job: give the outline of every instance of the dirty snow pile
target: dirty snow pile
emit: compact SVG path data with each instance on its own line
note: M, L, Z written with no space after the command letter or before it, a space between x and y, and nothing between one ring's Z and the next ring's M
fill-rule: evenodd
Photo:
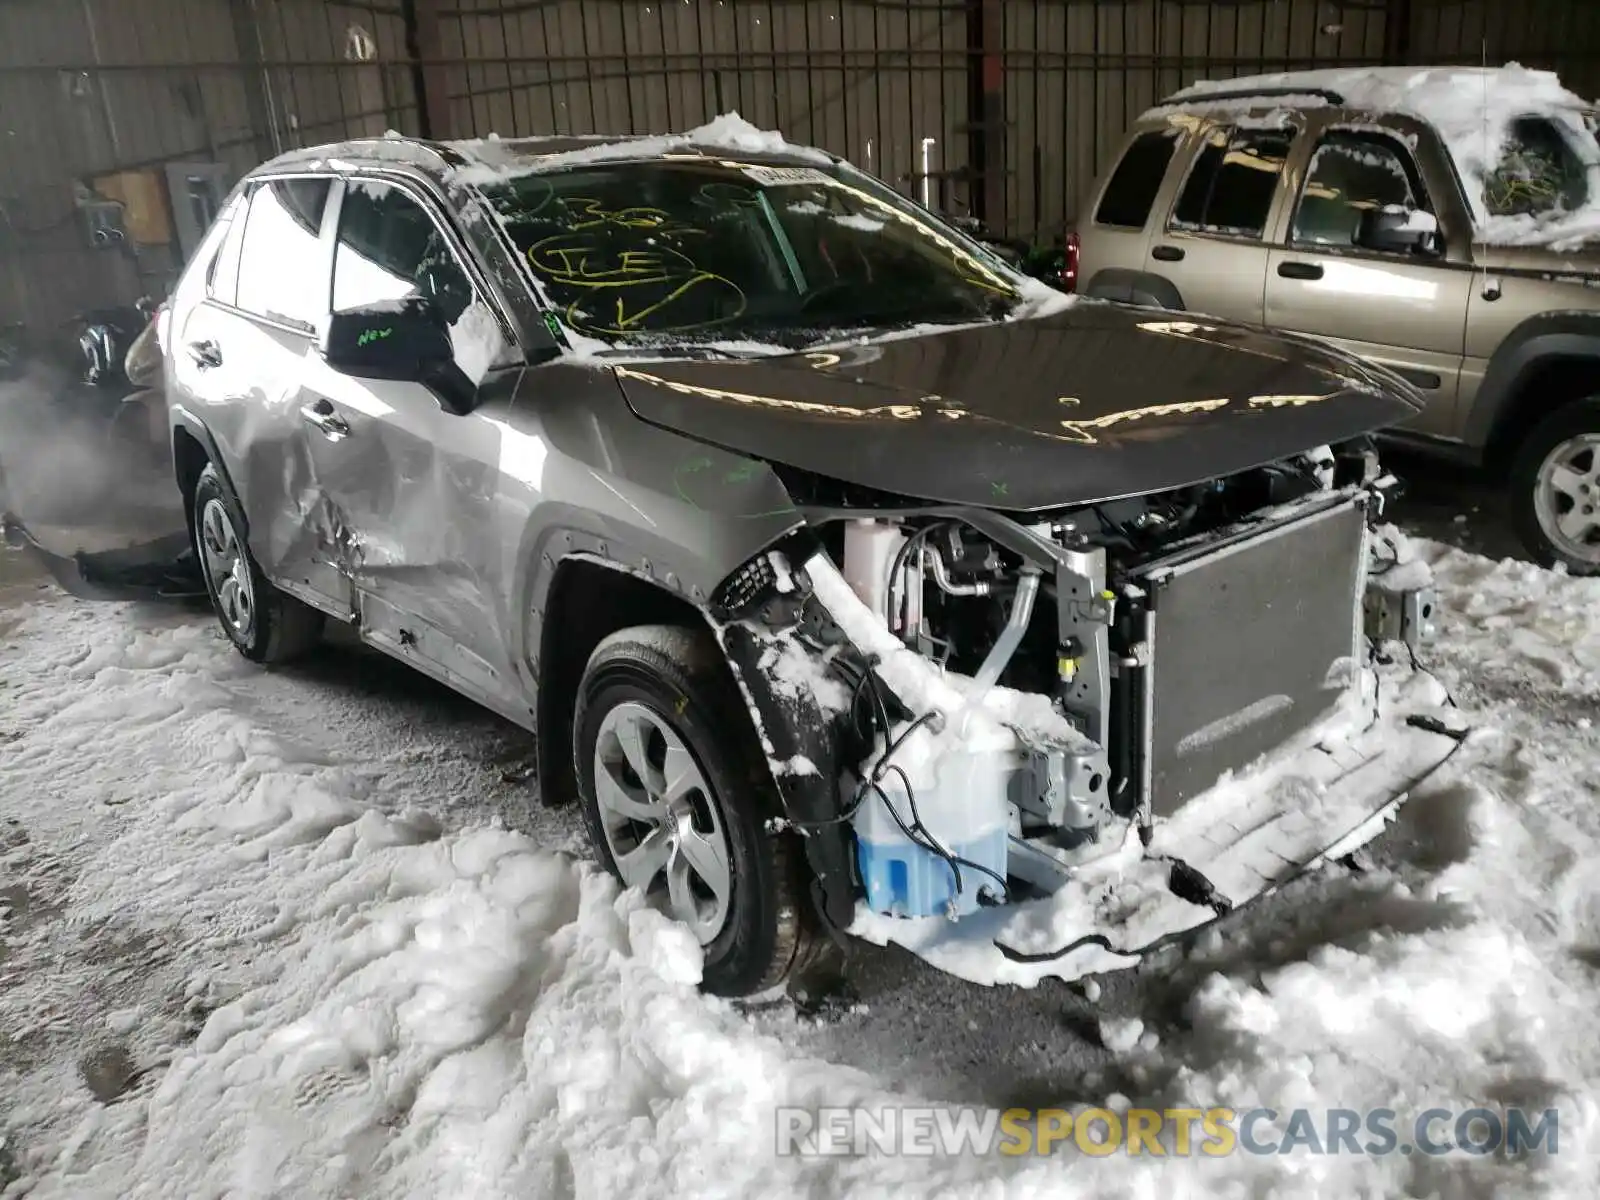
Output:
M699 953L688 937L572 854L565 833L513 834L479 802L458 716L384 716L381 683L338 696L315 667L266 674L237 659L204 616L44 599L0 609L0 1196L731 1196L940 1194L981 1196L1592 1195L1600 1136L1599 734L1590 722L1600 690L1600 583L1439 551L1443 636L1433 661L1477 728L1458 767L1405 808L1371 871L1330 882L1319 903L1288 910L1269 899L1160 972L1192 982L1179 1012L1107 1013L1101 1031L1117 1072L1034 1103L1425 1108L1482 1104L1560 1109L1560 1154L1534 1160L1294 1155L1169 1158L777 1157L774 1107L909 1102L891 1071L829 1060L826 1027L764 1023L698 993ZM917 1061L917 1044L883 1048L885 1060Z

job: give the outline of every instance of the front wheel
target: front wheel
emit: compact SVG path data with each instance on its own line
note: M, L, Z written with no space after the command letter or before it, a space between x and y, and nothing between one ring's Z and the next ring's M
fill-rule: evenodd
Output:
M1588 575L1600 574L1600 399L1591 398L1562 407L1539 423L1529 434L1515 456L1510 475L1512 517L1517 533L1532 557L1543 566L1565 565L1571 574Z
M792 834L768 830L768 819L779 812L773 784L744 707L710 634L677 627L653 626L623 630L602 641L590 659L581 683L574 729L574 755L581 802L591 840L603 864L626 886L639 888L693 932L704 949L703 988L715 994L735 996L761 991L782 982L806 955L811 939L805 915L800 855Z

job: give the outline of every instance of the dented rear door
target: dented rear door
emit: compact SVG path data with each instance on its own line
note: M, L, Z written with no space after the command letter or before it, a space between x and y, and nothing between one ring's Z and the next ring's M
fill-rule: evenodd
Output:
M322 229L331 214L332 177L302 177L266 179L251 189L241 227L231 231L210 276L204 301L177 313L171 336L170 377L176 401L206 430L243 507L251 551L267 576L286 590L344 617L350 610L350 588L340 568L340 544L348 535L327 505L306 454L301 430L306 366L315 356L315 328L327 309L332 236Z

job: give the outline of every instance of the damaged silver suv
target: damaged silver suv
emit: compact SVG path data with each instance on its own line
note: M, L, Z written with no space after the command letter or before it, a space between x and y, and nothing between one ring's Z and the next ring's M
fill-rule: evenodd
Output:
M1386 701L1377 722L1364 635L1420 631L1426 593L1368 594L1368 558L1385 485L1365 434L1415 413L1406 384L1343 353L1242 328L1060 296L1028 281L965 236L847 164L725 118L688 136L607 143L573 138L435 145L394 138L291 153L244 180L177 290L165 330L174 461L204 579L227 635L247 658L270 664L313 649L328 619L536 734L542 800L581 803L599 858L624 881L654 894L704 944L706 988L745 994L781 981L829 926L902 941L939 962L962 935L1021 970L1068 974L1120 961L1372 836L1405 788L1456 744L1438 722ZM1208 792L1221 776L1292 745L1320 746L1275 783Z

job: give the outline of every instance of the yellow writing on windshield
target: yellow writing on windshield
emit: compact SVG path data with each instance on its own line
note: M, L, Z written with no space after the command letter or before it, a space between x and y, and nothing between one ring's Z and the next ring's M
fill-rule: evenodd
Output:
M663 210L643 206L609 209L592 197L572 197L562 200L570 219L567 230L536 242L526 251L531 265L554 286L587 292L567 305L565 316L570 325L585 332L616 335L648 329L660 332L682 332L720 324L742 315L747 304L743 291L727 277L703 269L678 245L681 240L708 237L706 230L676 222ZM610 288L614 294L602 300L594 294Z

